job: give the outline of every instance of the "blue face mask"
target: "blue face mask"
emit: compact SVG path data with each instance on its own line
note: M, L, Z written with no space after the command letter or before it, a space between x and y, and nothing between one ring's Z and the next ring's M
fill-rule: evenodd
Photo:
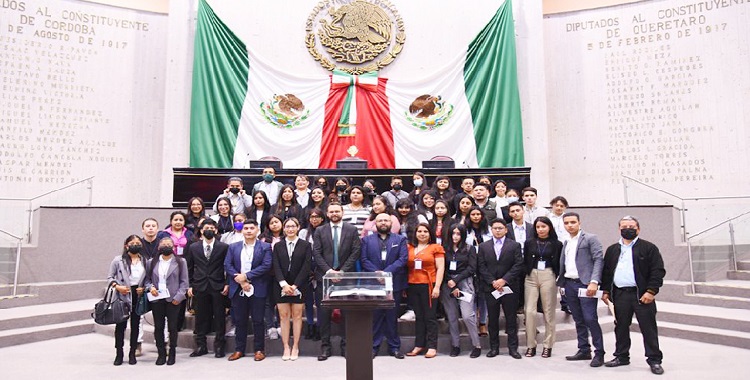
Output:
M263 179L265 182L269 182L269 183L273 181L274 177L274 175L272 174L263 174Z
M243 227L244 223L245 222L234 222L233 225L235 230L237 231L241 231Z

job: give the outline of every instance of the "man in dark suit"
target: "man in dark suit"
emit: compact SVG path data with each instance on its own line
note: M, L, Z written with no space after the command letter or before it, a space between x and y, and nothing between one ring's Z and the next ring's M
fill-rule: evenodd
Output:
M610 300L614 302L616 323L615 328L616 341L615 358L605 363L606 367L615 367L629 364L630 334L630 330L633 314L635 314L643 337L646 357L652 373L660 375L664 373L661 363L664 356L659 348L656 315L655 297L663 283L663 279L666 273L662 257L657 247L652 243L639 238L640 228L638 220L631 216L625 216L619 222L621 241L608 247L604 259L604 267L602 277L603 301L608 304Z
M397 318L402 299L402 292L407 288L408 284L406 265L408 259L407 242L405 237L390 232L392 224L390 215L385 212L377 215L375 219L377 234L371 234L362 239L361 248L361 261L363 270L367 272L381 272L392 273L392 286L394 302L394 308L385 310L375 310L373 316L373 356L376 356L385 335L387 339L389 354L399 359L403 359L404 355L400 350L401 343L398 333Z
M266 299L270 286L272 262L272 253L270 244L256 239L259 232L257 222L251 218L244 222L242 233L245 241L233 243L229 246L224 264L229 284L229 295L231 299L232 317L236 327L235 340L235 351L228 359L233 361L245 356L245 352L248 329L248 317L252 315L254 344L254 361L260 361L264 359L265 335L264 315Z
M506 237L507 229L503 220L494 218L491 222L491 231L494 238L480 244L478 250L478 269L482 285L485 290L488 313L490 349L486 357L496 357L499 353L499 321L500 307L502 306L506 321L505 329L508 336L508 347L510 356L516 359L522 359L518 351L518 330L516 313L520 296L520 283L523 270L523 257L520 244ZM503 288L509 286L513 293L503 293Z
M227 253L228 245L215 239L217 228L216 222L207 217L200 226L202 239L190 245L185 255L188 268L190 286L188 290L188 296L192 297L195 311L195 334L196 349L190 354L191 358L208 354L206 336L210 331L212 324L216 332L214 344L215 358L224 357L224 346L225 318L224 297L229 293L224 268L224 261Z
M524 208L519 202L513 202L508 205L509 210L509 214L512 220L512 222L506 224L507 232L507 237L519 243L523 249L526 240L533 235L533 228L532 224L525 221L524 218Z
M560 261L560 271L557 281L557 285L563 288L567 296L568 306L572 314L576 326L578 345L578 352L571 356L567 356L566 360L591 360L590 367L599 367L603 365L604 353L602 331L598 321L597 307L598 299L594 298L601 280L603 264L603 257L602 246L596 235L586 233L580 229L580 217L577 213L570 212L563 214L563 224L571 238L564 243ZM592 360L591 347L588 340L589 332L591 336L591 342L595 349L595 354ZM585 289L586 297L579 297L579 289Z
M340 203L334 202L328 205L327 214L329 222L317 228L314 234L313 254L316 267L316 278L322 285L322 277L327 273L334 273L354 271L356 263L360 256L360 239L356 227L342 221L343 209ZM322 308L318 314L318 320L321 337L321 355L317 357L320 362L331 356L331 349L330 334L332 309ZM345 357L345 349L346 343L345 336L341 337L341 355ZM322 286L318 286L316 290L317 295L322 299Z

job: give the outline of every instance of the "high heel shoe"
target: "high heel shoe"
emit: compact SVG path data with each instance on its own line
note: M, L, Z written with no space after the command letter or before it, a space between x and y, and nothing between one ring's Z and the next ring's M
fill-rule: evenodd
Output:
M551 356L552 348L543 348L543 350L541 356L543 358L548 358Z
M291 352L290 359L292 361L294 361L298 359L299 355L299 348L293 348Z
M287 361L290 360L290 350L287 346L285 349L284 347L282 358L283 361Z
M406 356L416 356L421 354L424 352L424 348L422 347L414 347L414 349L406 354Z
M424 354L425 358L434 358L436 355L437 357L437 350L435 349L428 349L425 355Z
M527 348L525 355L527 357L534 357L536 354L536 348Z

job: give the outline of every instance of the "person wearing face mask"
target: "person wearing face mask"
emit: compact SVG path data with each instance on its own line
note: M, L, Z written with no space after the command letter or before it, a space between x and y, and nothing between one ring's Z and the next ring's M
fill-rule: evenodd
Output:
M422 192L431 188L427 184L427 182L424 173L420 172L415 172L413 176L413 184L414 186L412 190L409 194L410 199L419 206Z
M403 186L403 179L399 176L393 176L391 179L391 190L382 193L381 195L387 199L391 205L391 207L395 209L398 201L402 199L409 198L409 193L402 190ZM416 204L415 201L411 203Z
M220 239L221 243L230 244L244 240L244 238L241 231L244 224L244 222L247 218L245 214L241 213L233 215L233 224L234 230L230 232L221 235Z
M143 294L146 270L146 262L140 253L142 249L140 238L136 235L130 235L125 239L124 248L122 254L115 257L111 263L108 278L109 284L115 286L116 296L121 300L131 305L131 313L128 319L116 324L115 335L116 356L114 362L115 366L122 365L124 356L124 332L130 320L130 349L127 363L133 365L137 363L136 352L138 345L139 326L140 316L136 314L135 309L139 297Z
M231 213L239 213L244 212L244 210L252 205L252 198L245 191L243 187L243 180L238 177L230 177L227 183L227 187L223 191L216 199L213 208L214 213L218 212L217 204L219 199L224 198L230 199L231 207ZM192 206L192 198L189 205ZM188 207L191 212L192 207ZM189 211L188 215L192 215Z
M378 195L376 191L376 184L374 180L372 179L366 179L363 184L362 186L365 193L366 204L368 205L372 205L372 202Z
M329 196L329 202L337 202L345 205L350 202L348 195L350 184L348 179L344 177L338 177L335 181L333 190Z
M655 297L658 293L666 273L662 256L657 246L639 237L640 229L638 220L631 216L624 216L619 222L621 240L607 248L604 258L604 265L602 273L602 289L604 293L601 299L606 303L613 302L615 310L615 329L616 345L614 359L605 363L605 367L616 367L630 364L629 351L631 343L630 336L630 327L633 315L637 318L640 331L643 337L647 362L653 374L663 375L664 370L661 366L663 355L659 347L656 318L656 309Z
M281 182L275 180L276 173L274 167L267 167L263 169L262 176L262 181L261 181L253 185L253 194L260 190L264 191L268 198L270 205L272 206L276 204L279 197L280 191L283 185ZM252 199L251 202L247 204L249 208L252 203Z
M154 335L158 352L156 365L174 365L176 360L176 348L178 337L178 319L181 309L180 305L185 301L189 283L188 269L185 260L174 254L174 244L171 238L165 238L159 241L158 248L159 255L151 260L146 276L144 288L154 297L159 298L151 300L151 307L154 320ZM168 358L164 336L165 324L167 325L169 336L169 351Z
M193 303L195 311L195 335L196 349L190 354L191 358L208 354L206 335L211 331L212 323L217 335L214 340L214 350L216 358L224 357L225 310L224 305L224 298L228 293L228 286L224 270L224 260L227 253L228 245L216 240L216 222L210 219L205 219L200 226L202 239L190 245L185 253L185 260L187 264L190 286L187 291L188 296L193 298Z

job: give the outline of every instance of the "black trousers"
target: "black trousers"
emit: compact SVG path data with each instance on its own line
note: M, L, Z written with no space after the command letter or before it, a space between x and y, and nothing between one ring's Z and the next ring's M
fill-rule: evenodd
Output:
M129 320L130 322L130 348L133 349L137 346L137 342L139 331L140 316L135 313L135 305L137 305L138 297L136 292L137 286L132 286L131 291L132 303L130 317L124 321L116 324L115 333L115 346L118 350L124 348L124 334Z
M225 310L224 304L225 300L220 291L216 291L208 288L206 291L194 291L193 306L195 310L195 340L198 347L205 347L207 343L206 336L210 333L212 326L216 334L214 342L214 348L223 348L225 341L225 331L226 327Z
M504 313L505 321L505 328L508 338L508 347L509 351L517 351L519 343L518 338L518 330L517 313L519 302L519 292L504 295L497 299L489 292L485 294L488 313L488 329L490 344L490 349L499 350L499 320L501 306Z
M415 347L425 347L428 349L437 349L437 341L438 329L436 312L438 301L437 299L432 300L428 284L409 284L407 290L407 294L411 307L415 314Z
M636 287L628 288L620 288L614 287L612 297L612 302L614 302L616 323L615 327L616 343L616 349L613 355L629 362L629 351L631 344L630 333L629 328L632 322L632 318L634 314L637 318L640 330L643 337L645 352L648 364L661 364L663 355L659 348L656 318L657 309L655 301L649 304L644 304L639 301L638 293Z
M328 353L331 349L331 320L333 309L324 307L321 307L318 311L317 315L321 341L321 350ZM342 334L340 344L342 351L346 348L346 340L345 327L342 330ZM322 300L322 286L319 285L316 289L316 297ZM342 312L341 324L345 326L344 313Z
M157 348L161 351L165 350L164 330L166 325L169 335L169 345L170 349L176 348L178 337L178 318L181 306L172 304L172 303L162 299L151 303L152 313L154 320L154 335Z

